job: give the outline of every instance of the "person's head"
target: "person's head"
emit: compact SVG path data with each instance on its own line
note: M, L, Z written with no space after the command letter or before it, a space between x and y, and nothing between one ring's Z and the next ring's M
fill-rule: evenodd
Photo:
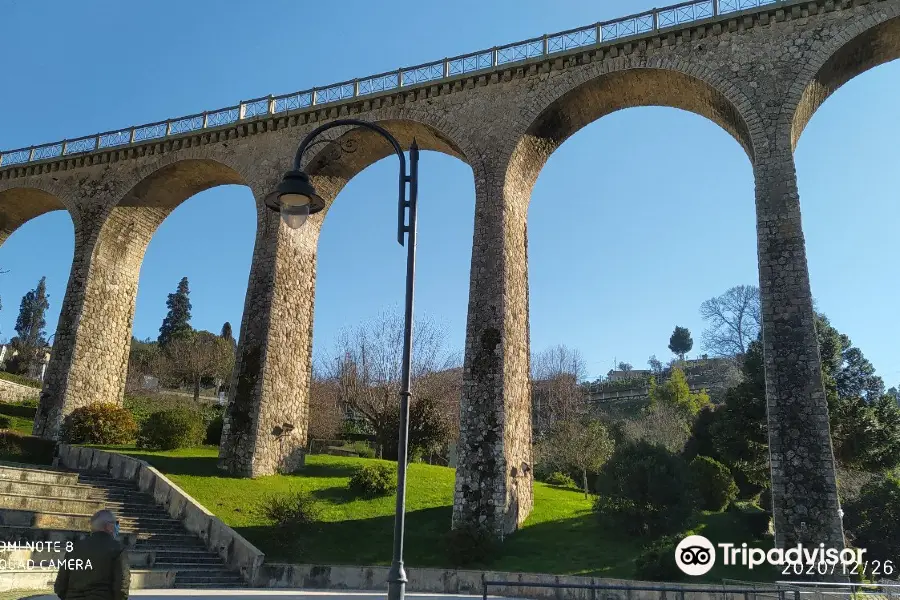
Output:
M96 532L103 531L111 535L116 536L118 533L118 522L113 512L105 509L97 512L91 517L90 523L92 532Z

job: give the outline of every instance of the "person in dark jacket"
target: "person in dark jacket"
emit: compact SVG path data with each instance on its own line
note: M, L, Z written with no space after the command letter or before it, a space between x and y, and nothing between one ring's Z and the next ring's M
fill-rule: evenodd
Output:
M108 510L102 510L91 516L91 535L81 540L74 542L72 550L67 553L64 559L64 565L59 569L54 588L56 595L62 600L127 600L130 586L130 570L127 550L118 540L118 522L114 514Z

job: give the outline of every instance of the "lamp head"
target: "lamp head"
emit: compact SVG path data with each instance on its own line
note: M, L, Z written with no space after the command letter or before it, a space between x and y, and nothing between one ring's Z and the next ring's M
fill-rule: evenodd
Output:
M289 228L296 229L302 226L306 222L308 215L318 213L325 208L325 202L316 192L310 181L308 176L304 171L296 169L286 172L276 189L266 196L265 201L266 206L272 210L279 211L282 219Z

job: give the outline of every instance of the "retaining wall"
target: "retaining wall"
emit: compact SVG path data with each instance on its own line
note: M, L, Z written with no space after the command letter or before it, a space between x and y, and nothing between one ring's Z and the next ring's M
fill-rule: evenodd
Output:
M41 390L36 388L19 384L2 379L0 379L0 401L12 403L28 399L37 398L40 396Z

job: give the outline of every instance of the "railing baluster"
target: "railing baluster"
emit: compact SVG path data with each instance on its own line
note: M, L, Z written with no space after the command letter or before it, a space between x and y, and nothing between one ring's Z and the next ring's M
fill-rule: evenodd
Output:
M203 129L209 128L208 127L208 112L204 111L203 115L202 128Z
M717 16L719 13L719 4L720 0L711 0L713 16Z
M239 120L243 120L245 118L246 114L246 106L243 101L241 101L238 106L238 115L237 119Z

